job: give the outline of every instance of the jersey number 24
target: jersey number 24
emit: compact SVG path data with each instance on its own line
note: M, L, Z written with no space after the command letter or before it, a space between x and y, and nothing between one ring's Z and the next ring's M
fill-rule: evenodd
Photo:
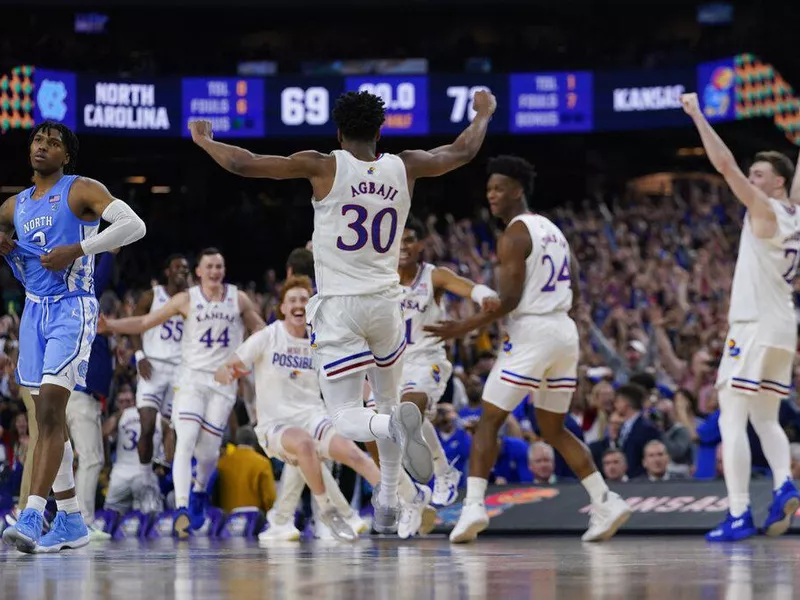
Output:
M549 255L544 255L542 258L542 265L549 264L550 269L550 273L547 281L541 289L541 292L555 292L558 282L565 281L569 282L571 280L569 264L569 256L565 257L563 263L556 277L556 267L553 258Z

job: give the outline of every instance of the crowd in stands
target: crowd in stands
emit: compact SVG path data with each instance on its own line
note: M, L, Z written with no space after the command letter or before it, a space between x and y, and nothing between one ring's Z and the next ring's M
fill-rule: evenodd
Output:
M564 230L581 265L583 301L575 316L581 332L580 382L567 418L568 428L590 445L595 461L610 482L721 478L719 415L714 379L720 356L725 350L726 316L742 211L727 189L712 179L675 179L669 189L653 194L633 194L608 204L600 200L556 209L547 214ZM450 462L466 475L471 432L478 417L483 384L497 355L501 332L493 326L449 345L455 373L437 410L436 425ZM14 375L21 294L8 277L1 278L8 314L0 319L0 337L6 351L0 356L0 509L12 507L27 447L28 423ZM527 398L509 418L498 439L498 459L491 477L495 484L529 482L548 484L570 480L573 475L552 448L538 439L535 409ZM485 214L472 220L428 215L429 234L423 260L446 266L478 282L494 286L496 224ZM273 472L279 476L281 465L275 461L269 468L248 426L253 419L253 386L245 379L225 437L215 497L228 510L246 496L226 486L245 486L238 465L251 464L248 472L259 473L252 495L260 496L265 511L274 499ZM137 376L131 340L119 335L106 345L113 371L109 393L95 394L107 421L129 405ZM780 419L791 440L793 473L800 478L800 408L796 391L800 373L797 368L791 394L782 404ZM267 321L274 320L282 267L267 270L261 286L247 286L248 292L261 308ZM126 290L119 297L111 284L101 297L101 310L109 315L131 315L139 292ZM462 319L475 309L471 302L446 297L448 316ZM101 495L114 461L115 431L107 426L105 474L101 479ZM754 475L765 475L767 467L756 436L751 433ZM368 486L353 480L351 488L370 494ZM162 468L165 495L169 490L168 468ZM310 261L310 254L299 251L291 259ZM355 478L340 470L342 479Z

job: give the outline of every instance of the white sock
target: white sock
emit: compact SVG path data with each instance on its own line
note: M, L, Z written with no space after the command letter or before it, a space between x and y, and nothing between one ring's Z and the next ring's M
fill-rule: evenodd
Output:
M762 393L749 404L749 412L750 420L759 438L763 451L773 475L774 489L778 490L791 476L791 461L789 441L779 422L780 399L774 395Z
M734 517L738 517L745 513L750 503L749 488L751 469L751 454L747 430L749 415L749 404L759 399L726 388L721 390L719 394L720 416L719 425L723 446L723 468L729 503L729 512Z
M397 493L401 470L400 447L389 439L378 439L377 442L379 454L381 478L379 500L380 504L386 506L396 506L398 501Z
M73 468L74 455L71 443L68 440L64 445L64 449L61 462L54 481L52 485L52 490L56 493L64 492L75 488L75 482Z
M326 493L318 495L313 495L313 497L316 502L319 509L322 513L326 512L332 504L329 497Z
M78 497L74 496L68 499L60 500L56 500L57 508L58 511L62 511L68 514L76 513L80 512L80 509L77 498Z
M338 512L344 516L348 515L352 512L352 508L342 492L337 481L325 463L321 463L321 471L323 480L326 490L326 494L330 499L331 503L336 507Z
M582 480L581 483L584 487L589 495L592 503L599 504L603 502L609 489L601 474L596 471Z
M424 418L422 426L422 434L432 453L434 470L435 477L440 477L446 473L449 469L449 465L443 447L439 438L433 425L428 419Z
M404 503L412 503L416 498L418 493L418 489L411 478L405 470L401 469L398 490L399 495Z
M467 487L465 503L477 503L482 504L485 498L486 490L488 483L487 479L479 477L473 477L471 476L467 478Z
M189 493L191 485L191 464L192 454L191 450L182 448L182 445L178 441L174 456L172 469L176 508L187 508Z
M43 514L45 510L46 506L46 499L39 496L29 495L25 509L31 509L35 510L41 514Z

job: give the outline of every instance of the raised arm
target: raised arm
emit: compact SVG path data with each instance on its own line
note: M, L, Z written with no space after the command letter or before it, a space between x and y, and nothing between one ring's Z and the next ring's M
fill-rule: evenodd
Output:
M189 126L194 142L211 156L213 160L226 170L239 176L252 178L289 179L314 179L324 177L329 169L335 168L327 155L314 151L303 151L288 156L258 155L239 147L214 141L212 127L210 121L199 120L190 122Z
M189 292L180 292L171 298L165 305L155 312L121 319L105 319L102 323L102 327L98 325L98 331L120 334L140 334L161 324L172 317L180 315L186 318L189 311Z
M766 195L749 181L738 165L732 153L708 122L699 106L697 94L683 94L681 100L685 111L692 119L700 135L703 145L711 163L714 167L723 177L735 195L748 209L752 224L756 227L756 221L762 222L755 232L760 237L772 237L776 224L776 217Z
M265 328L265 323L257 310L255 305L246 293L242 291L239 291L239 306L241 311L241 315L245 326L248 332L252 334Z
M499 305L499 298L496 292L487 286L480 284L476 284L472 281L458 275L450 269L445 267L438 267L433 271L432 278L433 285L436 290L444 290L463 298L470 298L485 310L495 310Z
M424 330L434 334L443 339L449 339L462 337L469 332L482 327L505 316L516 308L520 301L524 290L525 272L525 260L532 250L531 238L525 225L519 221L512 224L505 232L498 242L498 281L500 304L497 310L490 312L481 312L461 322L447 322L432 326L425 327Z
M405 164L410 183L418 178L439 176L451 171L468 163L476 156L485 138L489 121L496 108L496 99L490 92L481 90L476 93L474 99L474 109L477 113L473 121L458 137L452 144L438 147L432 151L412 150L402 152L398 154Z

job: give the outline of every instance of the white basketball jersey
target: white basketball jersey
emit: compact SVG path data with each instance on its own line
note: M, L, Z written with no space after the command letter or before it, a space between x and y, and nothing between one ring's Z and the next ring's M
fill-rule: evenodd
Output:
M431 264L421 263L417 276L410 286L404 288L405 296L403 302L404 313L406 320L406 329L407 345L404 359L408 361L417 356L439 353L444 354L444 342L437 341L436 337L423 331L424 326L436 324L444 319L444 312L443 301L436 302L435 293L432 277L436 266Z
M749 218L745 217L740 240L739 251L733 279L729 317L730 323L758 321L775 330L796 331L793 295L793 283L800 256L800 210L794 205L770 199L777 220L777 232L771 239L762 239L755 236Z
M119 421L117 432L116 457L114 464L115 469L135 470L139 468L140 463L138 451L138 443L141 433L140 415L137 408L131 406L123 411ZM153 440L154 455L158 455L162 442L162 430L161 419L157 417L155 432Z
M235 353L247 366L253 365L255 381L257 420L260 424L273 421L293 421L300 415L313 411L324 411L324 406L321 397L317 374L312 363L312 351L309 338L298 338L290 335L282 321L276 321L264 329L257 332L248 338Z
M204 295L200 286L193 286L188 291L190 299L189 313L184 325L184 332L182 346L182 359L184 368L212 373L229 358L242 343L244 336L244 326L239 305L237 286L225 283L223 298L219 301L209 301Z
M357 159L347 151L338 150L333 152L336 162L336 172L332 189L325 199L311 201L315 210L313 244L317 292L320 297L343 295L362 295L378 293L398 285L399 279L397 271L399 261L400 241L411 203L405 166L400 158L391 154L382 154L374 162L365 162Z
M526 269L524 287L522 297L517 307L510 315L513 318L525 315L542 315L557 312L566 312L571 308L573 297L570 281L570 247L565 237L559 228L548 219L540 215L527 213L513 218L508 226L517 221L523 222L527 228L531 237L532 249L526 260Z
M147 358L170 363L176 365L180 362L181 354L181 345L184 324L181 315L169 319L160 326L148 330L142 334L142 348ZM158 285L153 288L153 299L149 313L154 313L164 306L170 299L164 286Z

